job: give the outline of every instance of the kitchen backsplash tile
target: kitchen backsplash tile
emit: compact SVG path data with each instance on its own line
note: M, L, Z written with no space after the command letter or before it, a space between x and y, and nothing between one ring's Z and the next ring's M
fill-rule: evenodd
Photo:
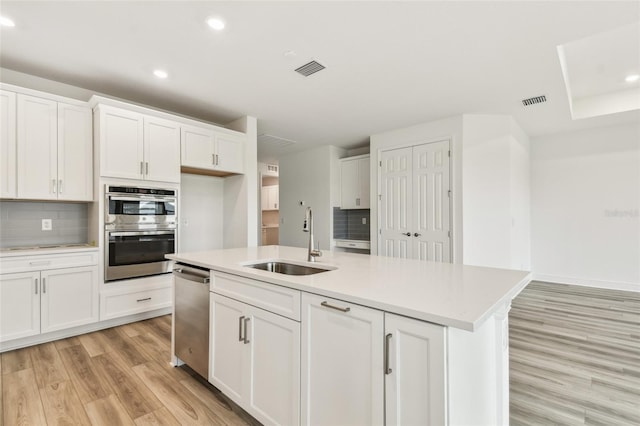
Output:
M334 223L333 223L335 239L349 239L370 241L370 209L341 210L339 207L334 207L333 214ZM364 218L365 224L362 223Z
M87 243L88 221L88 205L84 203L0 201L0 248L20 247L42 245L68 244ZM52 231L41 231L42 219L52 219Z

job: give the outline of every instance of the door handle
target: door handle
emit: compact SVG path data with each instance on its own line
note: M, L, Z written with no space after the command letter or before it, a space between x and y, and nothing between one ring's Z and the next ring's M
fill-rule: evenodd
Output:
M407 233L403 233L401 234L409 237L411 236L411 233L409 232L405 232Z
M385 347L384 372L385 375L388 375L392 373L392 369L389 366L390 360L389 362L390 341L392 337L392 336L391 332L385 336Z
M350 307L347 307L343 308L331 305L328 302L324 301L322 303L321 301L321 306L336 310L343 312L345 312L345 313L350 311Z
M36 277L35 282L35 293L37 296L38 292L38 280Z
M60 180L58 182L58 193L61 194L63 193L63 182L64 181Z
M240 318L239 316L239 327L238 325L239 333L239 341L243 341L244 340L243 338L242 329L243 321L245 318L245 316L241 316Z
M414 233L414 237L419 237L422 235L419 233Z
M140 162L140 174L143 175L144 175L144 163L142 162Z
M46 292L46 282L45 278L42 278L42 293L45 294Z
M248 344L250 342L247 336L247 325L250 320L250 317L248 317L244 319L244 344Z
M145 162L145 174L148 175L149 173L149 163L147 162Z
M57 185L56 179L52 179L52 192L55 194L56 193Z
M360 198L356 198L356 206L360 206Z

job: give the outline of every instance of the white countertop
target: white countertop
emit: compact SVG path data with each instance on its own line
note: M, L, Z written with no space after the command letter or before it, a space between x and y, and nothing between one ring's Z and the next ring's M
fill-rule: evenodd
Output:
M292 276L250 268L242 265L260 260L290 260L300 263L306 261L306 249L281 246L262 246L255 247L183 253L166 256L177 261L259 280L378 309L447 326L474 331L488 318L517 295L530 281L530 272L466 266L387 257L325 251L315 264L334 266L338 269L307 276Z
M72 253L88 251L97 251L98 247L85 244L62 244L60 245L37 246L29 247L7 248L0 249L0 257L30 256L52 254Z

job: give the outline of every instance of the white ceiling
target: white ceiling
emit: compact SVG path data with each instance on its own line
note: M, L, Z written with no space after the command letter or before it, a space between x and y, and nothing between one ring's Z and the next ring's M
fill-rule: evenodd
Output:
M349 148L366 145L371 134L463 113L512 114L530 136L640 120L636 111L572 122L556 46L640 21L640 1L492 2L240 2L159 2L149 1L131 2L1 1L0 13L13 19L17 27L1 29L0 66L203 119L223 123L247 114L259 118L259 132L298 142L275 150L259 146L259 157L264 161L275 161L278 154L326 143ZM305 79L292 70L314 58L328 68ZM228 27L217 34L204 21L213 14L223 17ZM546 94L548 103L523 108L521 99ZM169 78L160 81L151 74L156 67L168 70ZM640 65L640 51L636 54L629 62ZM296 56L283 55L292 49Z

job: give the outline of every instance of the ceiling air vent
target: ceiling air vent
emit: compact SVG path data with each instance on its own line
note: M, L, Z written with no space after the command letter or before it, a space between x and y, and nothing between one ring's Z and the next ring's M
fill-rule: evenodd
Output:
M265 146L272 148L278 149L287 147L296 143L295 141L276 136L267 134L259 134L257 137L257 144Z
M303 65L295 70L295 71L304 76L307 77L325 68L326 67L319 63L314 60L308 63Z
M524 106L529 106L537 104L546 102L547 100L545 95L541 95L541 96L532 97L532 98L523 99L522 102Z

